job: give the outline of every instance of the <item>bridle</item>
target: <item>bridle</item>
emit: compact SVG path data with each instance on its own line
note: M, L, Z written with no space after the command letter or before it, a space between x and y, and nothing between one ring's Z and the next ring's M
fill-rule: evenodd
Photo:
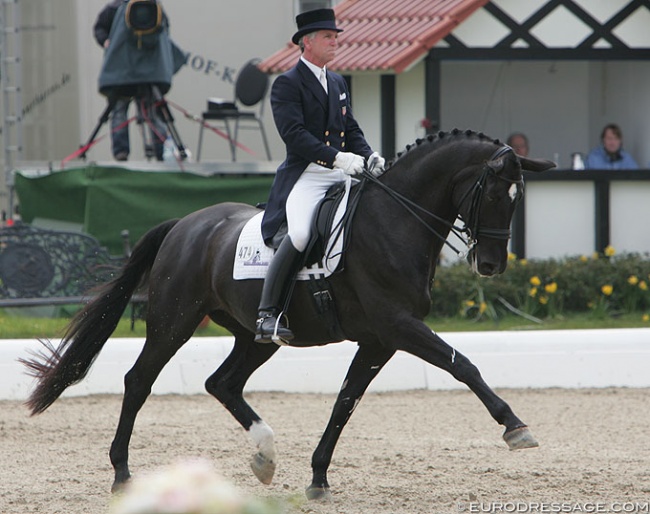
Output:
M515 180L504 177L498 174L496 170L488 163L514 151L510 146L504 145L497 150L484 165L482 173L473 188L469 189L463 196L460 202L460 206L466 201L471 193L468 220L464 220L459 216L465 224L463 231L467 233L467 237L476 244L479 234L485 237L496 239L508 240L511 236L511 231L509 228L505 229L501 229L482 226L479 223L480 208L484 192L484 186L488 176L492 175L499 180L503 180L513 184L523 185L523 177L519 179Z
M504 177L498 174L496 169L490 166L490 162L509 153L514 153L512 148L507 145L501 145L485 163L481 174L474 185L462 197L459 203L460 208L466 201L470 202L467 218L459 217L463 223L463 227L458 227L454 224L427 210L383 183L368 170L363 171L363 178L381 187L387 194L401 205L412 215L431 233L445 244L458 255L463 257L467 255L477 243L479 235L495 239L508 240L511 235L510 228L502 229L487 227L480 224L480 209L483 199L485 182L489 176L515 184L523 184L523 177L515 180ZM459 250L425 220L421 215L425 215L444 225L466 245L468 251L464 252Z

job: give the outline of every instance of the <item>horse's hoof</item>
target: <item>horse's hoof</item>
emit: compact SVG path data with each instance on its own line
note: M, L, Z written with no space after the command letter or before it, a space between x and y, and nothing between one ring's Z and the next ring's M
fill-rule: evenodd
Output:
M310 486L306 490L306 495L308 500L312 501L332 501L332 495L328 487Z
M127 480L118 482L119 481L116 481L112 484L111 489L111 493L116 494L123 492L128 482L128 478Z
M538 447L539 444L526 425L506 432L503 434L503 438L507 444L510 450L514 450Z
M271 483L275 472L276 466L275 462L267 458L260 453L258 453L253 456L251 463L251 469L260 482L266 485L272 484Z

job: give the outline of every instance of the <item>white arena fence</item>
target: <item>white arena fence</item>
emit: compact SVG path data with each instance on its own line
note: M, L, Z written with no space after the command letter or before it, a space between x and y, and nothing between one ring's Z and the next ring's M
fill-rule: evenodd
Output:
M444 339L478 366L487 383L494 388L555 388L650 387L650 329L553 330L464 332L440 333ZM244 391L265 391L334 393L338 391L356 350L356 343L342 342L321 347L305 348L284 347L251 377ZM194 337L186 344L167 365L154 385L152 394L205 394L204 381L225 359L234 343L232 337ZM63 396L79 396L95 394L122 394L123 378L135 361L144 342L144 338L115 338L108 341L85 379L65 392ZM393 391L415 389L444 390L465 387L445 372L403 352L398 352L370 386L369 391ZM33 386L33 379L25 374L25 368L16 359L29 356L29 350L38 350L40 345L37 340L0 340L0 400L25 400Z

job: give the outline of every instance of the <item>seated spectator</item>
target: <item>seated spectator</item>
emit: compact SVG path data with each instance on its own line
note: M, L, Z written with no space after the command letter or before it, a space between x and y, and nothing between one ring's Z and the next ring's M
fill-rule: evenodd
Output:
M527 136L524 134L519 132L515 132L510 135L507 140L506 143L513 149L515 153L523 157L527 157L529 153L529 145Z
M620 169L638 169L638 164L630 154L622 149L622 132L620 128L617 124L611 123L605 126L601 134L601 145L590 151L585 160L585 169L605 169L609 170Z

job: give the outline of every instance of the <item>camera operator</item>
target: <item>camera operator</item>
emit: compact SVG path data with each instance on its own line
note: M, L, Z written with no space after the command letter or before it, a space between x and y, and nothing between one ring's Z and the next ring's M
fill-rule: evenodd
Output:
M113 0L106 5L99 14L93 29L95 39L100 46L105 49L103 66L99 79L100 92L105 95L113 106L111 110L111 128L112 154L117 161L127 161L130 151L128 120L128 110L132 98L138 104L139 122L147 123L152 144L144 144L147 157L153 156L159 161L163 160L163 148L167 135L167 130L156 104L160 99L153 91L161 95L167 92L171 86L171 76L185 63L182 54L169 38L169 23L167 17L155 0ZM160 15L156 26L150 30L138 30L137 24L143 21L143 7L150 7ZM130 14L133 14L133 24L128 23ZM143 137L147 134L143 128Z

